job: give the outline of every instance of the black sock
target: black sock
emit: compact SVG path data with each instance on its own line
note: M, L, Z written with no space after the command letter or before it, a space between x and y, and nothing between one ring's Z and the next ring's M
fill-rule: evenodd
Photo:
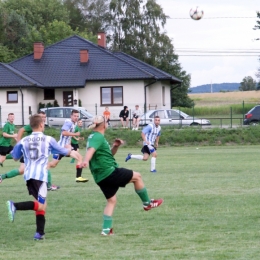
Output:
M26 201L28 202L24 202L14 203L14 205L17 211L18 210L34 210L34 202L32 201Z
M81 177L82 172L82 168L76 168L76 178Z
M45 233L44 234L45 222L45 216L43 215L36 215L36 232L40 234L40 235L44 235Z

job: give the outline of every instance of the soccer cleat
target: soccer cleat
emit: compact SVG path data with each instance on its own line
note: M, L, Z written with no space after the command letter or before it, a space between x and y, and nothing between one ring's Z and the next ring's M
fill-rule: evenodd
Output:
M60 189L60 186L52 185L46 189L49 191L54 191Z
M107 236L114 235L113 230L113 228L108 229L110 228L106 229L103 229L101 233L102 236Z
M149 205L144 205L143 203L143 208L145 211L152 210L150 209L158 207L163 203L163 199L159 199L155 200L156 199L152 199L151 198L150 203Z
M88 179L87 178L79 177L77 179L76 177L76 182L84 182L82 183L87 182L88 182Z
M14 205L13 201L7 201L6 204L8 211L8 215L10 222L14 222L14 218L16 210L16 209Z
M151 170L151 172L156 173L157 172L155 168L154 170Z
M131 155L133 154L129 153L126 158L125 161L126 162L131 159Z
M38 240L36 241L41 240L45 239L44 235L40 235L37 231L34 236L34 240Z
M3 167L3 163L0 163L0 166Z

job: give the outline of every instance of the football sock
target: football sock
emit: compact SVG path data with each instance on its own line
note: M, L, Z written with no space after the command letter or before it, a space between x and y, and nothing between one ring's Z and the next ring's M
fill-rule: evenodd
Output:
M82 171L82 169L80 165L76 165L76 178L81 177Z
M50 170L48 170L48 180L47 187L50 188L52 184L52 178Z
M6 159L13 159L12 155L11 154L7 154L9 155L6 155Z
M44 233L45 223L45 211L37 211L35 212L36 216L36 232L37 232L41 235L42 235L46 234Z
M19 175L20 175L19 170L18 169L14 169L10 171L5 174L2 174L2 179L11 178L15 177Z
M70 162L71 163L75 163L75 158L72 158Z
M141 199L144 205L148 205L150 203L150 199L148 195L147 189L144 187L143 189L139 190L135 190L138 195Z
M156 158L154 157L152 157L151 160L151 171L155 169L156 162Z
M112 226L112 216L104 215L103 215L103 228L102 226L103 232L105 232L107 234L109 233Z
M131 155L131 159L134 159L143 160L143 155Z
M22 202L14 203L14 205L17 211L18 210L34 210L35 204L33 201L25 201L27 202Z

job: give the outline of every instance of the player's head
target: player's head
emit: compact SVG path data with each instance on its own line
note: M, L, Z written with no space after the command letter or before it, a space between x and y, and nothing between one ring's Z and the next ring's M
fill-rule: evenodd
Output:
M40 111L38 114L41 116L44 123L46 122L46 113L44 111Z
M74 110L71 111L71 118L72 122L76 123L78 121L79 117L79 111L74 109Z
M104 116L100 115L101 116L96 116L94 117L92 122L93 122L89 127L89 128L93 128L98 130L101 129L107 128L108 125L106 120Z
M44 123L41 115L37 114L33 115L30 118L30 125L33 130L38 130L43 131L44 129Z
M135 105L136 110L140 109L139 108L139 105Z
M8 116L7 120L11 123L13 123L14 119L14 113L9 113Z
M80 117L77 122L77 125L80 127L82 127L83 123L82 119Z
M159 116L155 116L154 119L154 123L157 127L160 123L160 117Z

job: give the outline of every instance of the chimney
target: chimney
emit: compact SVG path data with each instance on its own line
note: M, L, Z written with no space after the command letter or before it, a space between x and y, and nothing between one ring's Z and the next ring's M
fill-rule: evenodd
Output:
M105 32L98 32L98 45L101 47L106 48L106 36Z
M84 49L83 49L81 50L80 51L80 63L82 64L86 64L87 63L89 59L88 50Z
M43 54L44 50L44 46L42 42L35 42L34 45L34 60L40 60Z

